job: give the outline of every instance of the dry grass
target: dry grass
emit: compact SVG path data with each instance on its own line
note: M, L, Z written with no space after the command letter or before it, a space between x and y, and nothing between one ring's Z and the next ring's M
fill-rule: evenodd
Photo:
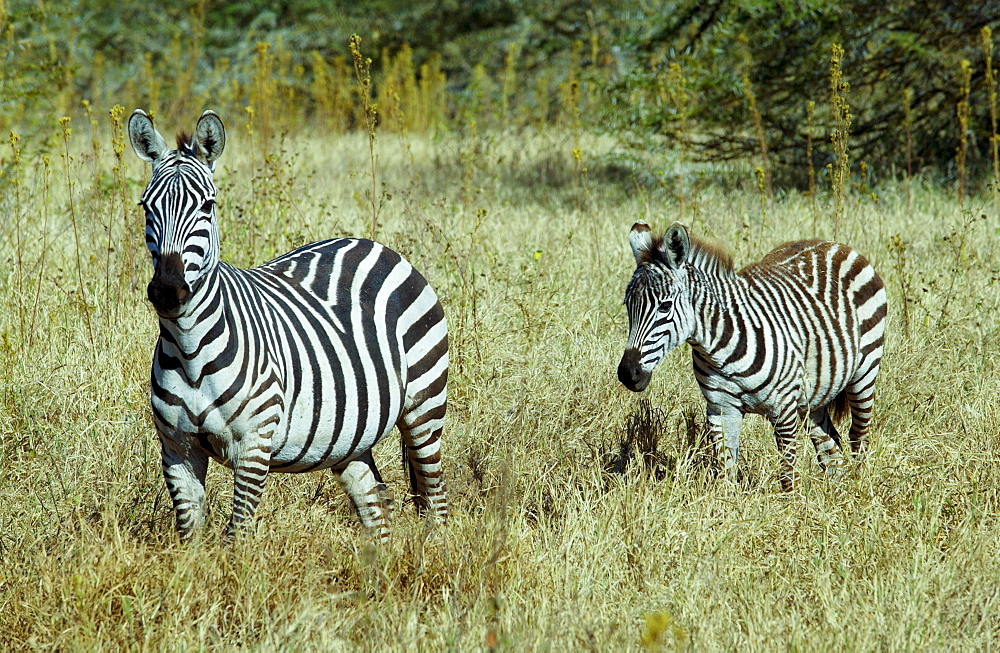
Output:
M614 377L627 329L621 298L632 268L626 233L638 217L666 226L677 214L666 190L602 185L599 165L578 180L570 138L536 135L428 141L387 136L379 141L379 177L392 197L380 214L380 239L410 256L442 294L452 332L454 362L445 450L452 510L449 526L434 530L404 507L386 547L370 546L329 474L271 476L254 536L230 551L217 545L232 494L230 473L214 464L208 477L212 522L201 542L177 545L147 404L149 360L157 325L143 295L149 272L135 202L148 172L129 157L125 192L115 189L110 146L74 154L71 178L87 305L81 302L68 192L61 161L54 154L49 175L38 153L27 150L0 202L3 268L0 283L0 649L286 649L303 650L636 649L655 640L668 649L994 649L1000 646L998 491L1000 468L997 223L960 210L945 194L915 184L909 213L904 189L886 189L879 203L849 195L840 237L868 255L888 283L891 317L869 463L834 486L824 483L810 454L802 456L803 487L793 495L778 491L776 452L763 420L748 419L739 486L716 482L697 454L685 412L704 410L684 351L667 357L647 394L656 412L658 474L634 464L621 475L604 471L639 403ZM243 132L234 130L217 174L224 259L243 265L257 264L302 242L367 231L371 210L364 195L367 155L364 136L295 138L270 162L251 150ZM686 220L695 232L726 242L739 264L753 260L784 239L813 236L811 199L792 194L769 205L764 227L757 192L701 185L686 196ZM406 487L395 444L376 451L396 495ZM900 329L904 289L909 295L910 335Z

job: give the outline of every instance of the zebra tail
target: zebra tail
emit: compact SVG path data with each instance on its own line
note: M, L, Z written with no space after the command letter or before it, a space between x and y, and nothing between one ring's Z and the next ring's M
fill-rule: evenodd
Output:
M408 475L411 495L415 497L419 496L415 471L412 463L409 457L407 447L405 440L401 437L400 439L402 464L404 469Z
M841 422L850 414L850 408L846 388L835 397L833 401L828 404L828 412L835 422Z

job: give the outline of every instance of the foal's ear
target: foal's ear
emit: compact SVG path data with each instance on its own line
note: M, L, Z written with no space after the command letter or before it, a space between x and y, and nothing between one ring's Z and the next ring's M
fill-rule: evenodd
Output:
M649 261L653 251L653 241L651 229L644 221L639 221L633 224L629 237L629 243L637 263L640 264Z
M203 113L197 124L195 134L195 144L197 148L199 157L212 168L215 160L219 158L225 148L226 138L224 125L218 115L209 109Z
M664 236L663 241L659 246L668 265L673 268L678 268L686 262L691 248L689 235L685 226L679 222L675 222L667 230Z
M128 125L129 136L133 149L139 158L154 165L168 148L163 138L154 127L152 120L142 109L136 109L130 117Z

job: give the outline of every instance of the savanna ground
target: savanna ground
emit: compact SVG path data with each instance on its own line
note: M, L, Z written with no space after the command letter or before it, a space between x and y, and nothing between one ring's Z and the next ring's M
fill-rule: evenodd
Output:
M731 183L739 169L684 168L688 185L644 185L600 162L608 144L567 135L525 132L457 138L385 137L378 140L379 240L406 254L441 294L451 329L452 363L444 452L452 515L446 528L420 521L409 503L396 513L388 545L372 547L329 473L270 476L254 534L230 551L218 543L230 509L231 472L213 463L209 474L210 524L200 541L178 545L148 407L148 369L158 327L144 294L150 273L137 201L149 172L126 147L120 176L110 136L72 137L47 154L23 151L2 198L0 300L0 649L531 650L738 649L995 649L1000 647L1000 473L997 208L989 198L972 197L962 209L952 195L914 179L848 192L844 220L833 224L830 198L783 194L773 200ZM800 438L801 489L788 495L779 491L774 441L763 419L747 418L738 484L716 481L697 444L703 407L685 346L667 357L646 393L651 409L619 385L614 372L627 335L622 292L634 268L626 236L637 218L664 228L676 218L728 246L741 266L788 239L836 236L867 255L887 283L890 314L869 459L836 485L822 480L807 440ZM311 240L369 233L372 215L366 138L305 132L262 153L244 130L233 129L216 174L223 259L248 267ZM397 442L388 441L375 454L397 499L406 491ZM638 414L646 437L624 447L633 459L623 473L608 472Z

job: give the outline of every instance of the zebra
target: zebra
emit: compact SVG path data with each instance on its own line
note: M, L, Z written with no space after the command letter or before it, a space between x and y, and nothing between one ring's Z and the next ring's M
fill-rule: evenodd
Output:
M226 144L225 127L216 113L207 110L198 121L193 138L180 132L175 150L169 149L146 113L137 109L128 120L129 139L138 157L152 165L152 176L139 201L145 212L145 237L154 267L146 295L158 315L159 333L151 365L151 411L161 445L163 475L175 510L176 528L183 543L204 525L206 515L205 478L209 458L234 470L233 510L223 538L227 543L250 526L269 472L302 472L330 468L336 474L367 530L380 541L388 539L386 490L371 449L397 426L417 510L444 523L448 510L439 445L445 419L449 337L443 308L426 279L399 254L373 241L345 237L306 245L247 271L221 262L213 169Z
M735 272L731 257L721 248L689 236L686 226L674 222L661 238L654 238L649 225L637 221L628 237L637 267L627 287L624 301L629 319L628 341L618 368L618 378L630 391L641 392L648 386L653 370L668 352L686 340L691 346L694 374L707 404L707 436L725 472L732 477L737 463L741 422L746 413L761 414L771 422L782 464L778 479L786 492L795 486L796 431L809 415L808 431L825 474L837 479L845 466L839 435L831 419L852 414L849 442L859 465L866 453L876 379L882 358L886 297L882 280L865 258L845 245L817 240L791 242L778 246L763 259Z

